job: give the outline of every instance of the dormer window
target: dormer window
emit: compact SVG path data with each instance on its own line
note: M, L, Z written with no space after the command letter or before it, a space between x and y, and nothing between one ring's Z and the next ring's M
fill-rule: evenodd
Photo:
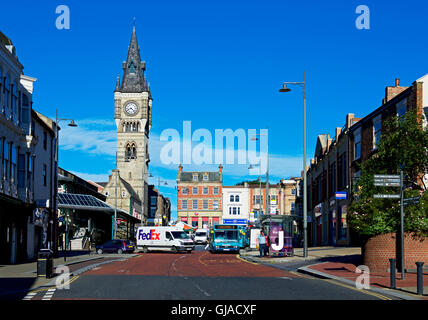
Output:
M193 176L193 181L198 181L198 176L199 175L195 174Z
M208 181L208 174L204 174L203 179L204 181Z

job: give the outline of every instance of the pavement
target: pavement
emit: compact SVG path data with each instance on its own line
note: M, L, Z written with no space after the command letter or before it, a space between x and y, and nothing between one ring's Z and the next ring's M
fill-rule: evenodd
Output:
M63 256L53 259L53 270L54 274L52 278L40 277L37 276L37 261L33 262L11 265L0 265L0 300L9 296L46 287L54 286L59 275L64 271L56 270L59 266L66 266L69 270L70 277L87 271L102 264L110 263L114 261L123 260L136 256L136 254L105 254L99 255L93 252L86 251L78 252L74 251L67 254L65 262Z
M424 286L423 295L417 295L417 276L416 272L405 273L405 279L401 281L401 273L397 273L396 278L396 285L394 289L390 288L390 273L370 273L368 278L363 281L362 272L358 273L356 268L362 264L361 248L357 247L312 247L308 249L308 257L304 257L302 248L295 248L293 256L287 257L264 257L260 258L258 250L245 251L241 249L240 257L252 262L259 263L290 271L295 271L316 277L326 279L331 279L355 287L359 277L359 283L367 285L365 289L407 300L428 300L428 269L424 268L423 277L423 282Z

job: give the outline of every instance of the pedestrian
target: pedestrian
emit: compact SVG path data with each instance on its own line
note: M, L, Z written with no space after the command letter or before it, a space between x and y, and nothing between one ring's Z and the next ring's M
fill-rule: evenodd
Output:
M266 238L263 231L260 231L260 233L257 239L258 245L259 246L260 258L266 255L266 242L267 244Z

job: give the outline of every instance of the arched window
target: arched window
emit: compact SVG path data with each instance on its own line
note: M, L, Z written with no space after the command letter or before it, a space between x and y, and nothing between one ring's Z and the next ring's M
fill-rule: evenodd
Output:
M230 197L230 202L234 202L234 197L232 194Z
M239 195L236 195L235 198L235 202L239 202L240 200L239 199Z
M134 143L129 143L126 145L125 156L125 160L128 161L132 159L136 159L137 157L137 153L136 144Z

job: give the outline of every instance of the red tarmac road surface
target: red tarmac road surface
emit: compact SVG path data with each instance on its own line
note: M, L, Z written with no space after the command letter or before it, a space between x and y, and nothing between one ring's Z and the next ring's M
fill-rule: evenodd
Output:
M180 253L176 254L170 253L153 253L141 254L137 257L132 258L125 261L121 261L106 265L89 271L84 275L133 275L156 276L188 276L217 277L295 277L298 276L289 272L270 267L248 262L238 258L236 254L212 254L208 252L201 252L195 251L190 254L186 253Z

